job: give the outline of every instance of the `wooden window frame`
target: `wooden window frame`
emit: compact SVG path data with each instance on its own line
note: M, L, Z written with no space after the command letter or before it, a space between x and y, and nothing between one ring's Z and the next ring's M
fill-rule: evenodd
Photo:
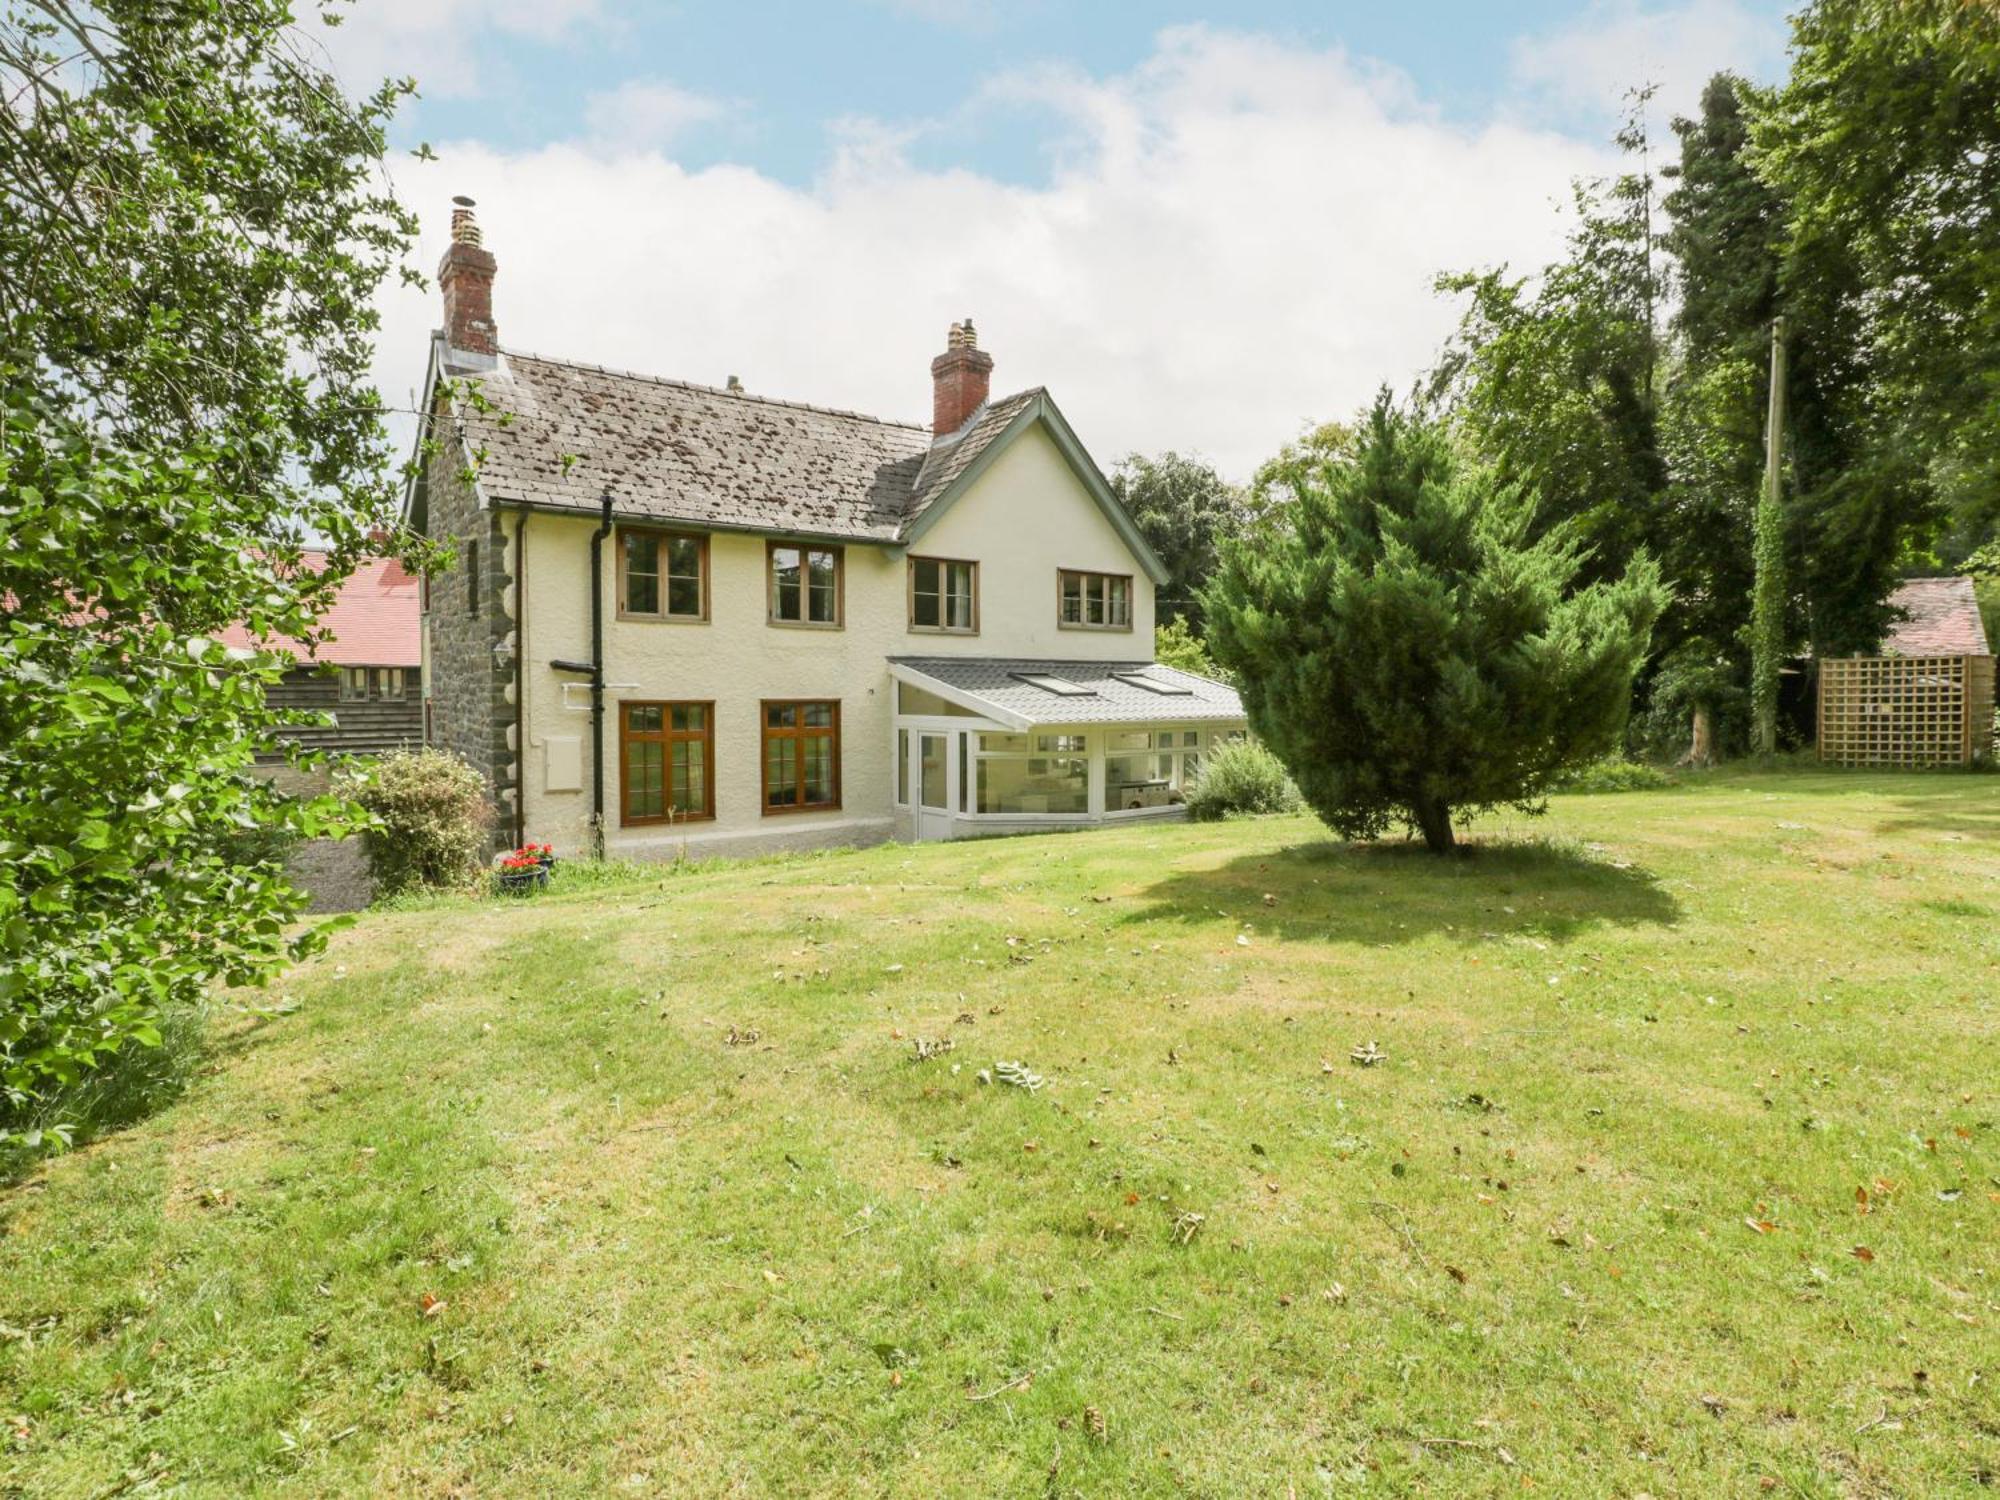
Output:
M338 701L344 703L356 703L369 701L370 669L365 667L344 666L336 669L338 682ZM358 674L360 679L360 692L350 691L350 674Z
M1097 570L1059 567L1057 571L1057 623L1059 629L1096 632L1129 633L1134 629L1133 621L1136 599L1133 575ZM1081 597L1087 601L1089 583L1093 580L1111 581L1120 580L1125 584L1126 618L1122 624L1094 623L1083 620L1072 622L1064 619L1064 584L1071 577L1083 580L1085 592ZM1105 591L1106 613L1110 612L1108 586Z
M710 537L705 533L663 527L621 524L614 531L616 608L616 618L622 621L695 625L711 623L711 578ZM697 614L676 614L667 612L666 607L670 596L669 575L663 570L659 576L661 610L657 612L637 612L628 608L626 535L644 535L658 538L663 544L672 540L694 541L699 548L699 571L700 609Z
M841 701L837 699L805 698L760 699L758 720L759 726L760 804L765 816L785 816L802 813L816 813L841 810L843 801ZM773 737L791 739L801 744L808 736L802 713L798 715L799 722L791 729L773 729L768 722L771 708L792 707L801 711L808 705L823 705L831 708L832 770L832 801L772 806L769 800L769 743ZM798 791L802 797L806 786L803 753L798 756ZM817 738L827 731L814 727L809 737Z
M381 702L402 702L408 699L408 669L399 667L369 667L368 671L368 696ZM395 679L396 687L393 693L387 689L388 676L391 672L397 675ZM378 680L382 682L382 689L377 691Z
M845 628L845 549L842 545L770 539L766 547L766 581L767 623L777 628L839 631ZM779 616L775 559L775 552L783 547L801 553L801 609L809 613L810 593L805 562L806 555L815 552L831 553L834 564L834 617L832 621L817 621L806 618L791 620Z
M715 705L713 700L684 700L620 699L617 705L619 744L618 775L618 808L621 827L643 827L714 820L715 814L716 779L715 740ZM630 760L628 747L636 739L647 741L656 739L667 747L663 760L663 800L668 809L659 815L633 816L629 811ZM702 742L705 746L704 805L702 811L675 813L672 809L672 770L671 747L675 742ZM627 710L634 707L659 707L662 711L662 731L630 731ZM704 710L704 728L700 731L676 731L671 728L673 708L699 707Z
M906 582L906 617L909 631L915 633L973 636L980 634L981 600L980 566L977 560L926 555L912 555L907 559ZM918 624L915 615L915 575L919 564L927 563L943 566L964 565L970 569L971 589L971 623L969 627ZM943 601L947 596L940 590L940 617L944 614Z

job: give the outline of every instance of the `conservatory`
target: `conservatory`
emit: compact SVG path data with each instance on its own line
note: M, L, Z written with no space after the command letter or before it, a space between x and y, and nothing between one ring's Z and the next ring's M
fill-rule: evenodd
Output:
M893 776L899 837L923 840L1184 816L1183 794L1215 747L1247 735L1247 721L1237 692L1221 683L1151 662L1032 661L955 656L889 659L895 690Z

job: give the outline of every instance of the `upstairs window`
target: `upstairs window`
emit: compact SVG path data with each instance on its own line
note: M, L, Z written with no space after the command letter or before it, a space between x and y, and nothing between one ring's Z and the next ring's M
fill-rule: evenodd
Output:
M844 558L840 548L771 543L767 550L768 566L769 618L772 623L838 628L842 623Z
M623 618L703 621L708 618L708 544L705 536L621 527L619 535L619 613Z
M1130 576L1059 569L1059 622L1064 628L1131 630L1131 600L1132 582Z
M383 701L402 701L406 696L405 673L404 668L386 667L369 668L372 696Z
M339 699L344 702L354 702L367 701L369 670L364 667L345 667L340 670Z
M912 630L976 633L978 628L977 563L933 558L913 557L909 563L909 621Z

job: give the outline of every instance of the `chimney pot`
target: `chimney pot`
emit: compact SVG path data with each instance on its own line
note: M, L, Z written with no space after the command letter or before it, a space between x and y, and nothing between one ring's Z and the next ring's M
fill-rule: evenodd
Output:
M990 376L994 363L992 356L978 348L972 320L968 317L961 323L953 323L948 330L946 351L933 359L931 366L934 389L933 426L934 442L957 433L967 420L989 400Z
M498 354L497 329L492 314L491 289L498 265L493 254L484 248L472 198L460 195L452 199L451 241L439 267L438 278L443 301L447 362L457 369L492 369Z

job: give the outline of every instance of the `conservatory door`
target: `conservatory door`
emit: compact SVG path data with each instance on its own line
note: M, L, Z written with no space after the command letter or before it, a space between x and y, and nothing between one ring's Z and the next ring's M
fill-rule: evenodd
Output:
M920 841L949 839L952 835L952 821L954 761L949 752L954 734L924 731L918 734L916 833Z

